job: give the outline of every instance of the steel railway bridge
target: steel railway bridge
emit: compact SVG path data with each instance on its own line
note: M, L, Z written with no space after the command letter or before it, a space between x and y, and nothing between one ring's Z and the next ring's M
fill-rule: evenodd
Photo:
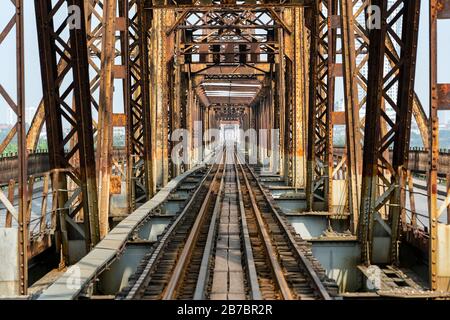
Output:
M0 296L30 299L322 299L395 298L450 299L450 153L439 146L440 116L450 109L450 84L438 82L438 74L450 71L438 64L438 43L445 40L445 30L437 27L450 18L450 0L345 0L9 0L0 3L0 55L8 73L0 78L0 106L15 117L0 145ZM429 66L429 94L423 102L415 91L416 69L418 62ZM428 61L418 61L419 18L428 17ZM417 125L424 148L410 149L412 123ZM35 59L39 81L30 84L27 66ZM43 96L37 106L30 106L28 95L38 87ZM345 131L345 147L337 147L334 142L337 127ZM37 57L31 57L29 35L35 36ZM123 132L124 143L117 145L115 132ZM29 108L33 109L32 122L25 121ZM37 150L45 139L46 151Z

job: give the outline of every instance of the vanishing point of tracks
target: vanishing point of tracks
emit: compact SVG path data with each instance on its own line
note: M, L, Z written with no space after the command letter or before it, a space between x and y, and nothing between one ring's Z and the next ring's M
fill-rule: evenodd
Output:
M268 299L331 299L330 292L335 292L336 284L326 277L324 270L312 255L310 244L300 238L274 204L271 198L260 184L251 167L244 163L231 147L227 147L228 152L224 151L217 157L222 161L217 161L209 170L183 210L166 229L152 250L141 263L136 272L129 280L129 285L117 295L117 299L227 299L240 300L251 299L255 300Z

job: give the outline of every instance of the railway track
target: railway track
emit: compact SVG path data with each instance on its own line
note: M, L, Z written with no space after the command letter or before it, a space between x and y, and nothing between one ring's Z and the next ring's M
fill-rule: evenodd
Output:
M260 183L250 166L244 163L236 153L236 164L242 186L241 191L247 205L245 209L253 240L252 246L255 258L258 262L258 278L264 299L282 299L286 300L297 299L305 300L318 299L331 300L329 290L333 292L337 289L333 281L327 278L325 271L317 260L313 257L310 244L300 238L286 219L281 215Z
M212 166L200 186L195 192L189 202L174 222L167 227L156 247L141 263L136 272L129 280L129 286L117 295L117 299L231 299L235 300L286 299L331 299L330 293L337 289L335 283L326 277L325 272L312 255L310 244L299 237L273 204L270 197L258 181L251 167L241 161L232 147L218 156L222 161Z
M217 180L221 173L219 165L212 165L201 184L194 193L190 200L174 222L168 226L159 241L157 246L141 263L138 267L135 274L129 279L129 285L125 288L117 295L117 299L163 299L167 297L168 292L167 288L174 285L173 278L181 275L180 264L188 258L197 239L205 214L209 208L209 204L214 196ZM222 158L222 153L217 156Z

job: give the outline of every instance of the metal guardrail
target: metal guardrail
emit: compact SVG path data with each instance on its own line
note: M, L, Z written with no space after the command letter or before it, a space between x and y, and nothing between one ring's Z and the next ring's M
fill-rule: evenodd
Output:
M16 153L9 153L7 154L0 155L0 186L4 186L8 184L10 180L17 180L18 174L19 174L18 169L19 167L17 155ZM44 173L50 170L50 167L48 155L48 150L38 150L37 151L28 155L28 175L39 175ZM117 148L118 149L113 149L112 157L120 159L126 156L126 150Z

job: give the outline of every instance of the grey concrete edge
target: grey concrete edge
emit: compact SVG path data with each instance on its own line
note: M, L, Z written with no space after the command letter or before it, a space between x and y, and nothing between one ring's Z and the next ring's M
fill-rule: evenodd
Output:
M182 180L192 173L204 167L204 162L191 169L173 179L151 199L136 210L123 220L113 229L108 234L105 238L96 245L94 249L73 266L69 267L67 271L50 286L37 297L38 300L75 300L82 290L101 272L118 257L118 254L128 241L130 235L141 222L146 219L152 210L157 207L166 200L171 191L175 189Z

